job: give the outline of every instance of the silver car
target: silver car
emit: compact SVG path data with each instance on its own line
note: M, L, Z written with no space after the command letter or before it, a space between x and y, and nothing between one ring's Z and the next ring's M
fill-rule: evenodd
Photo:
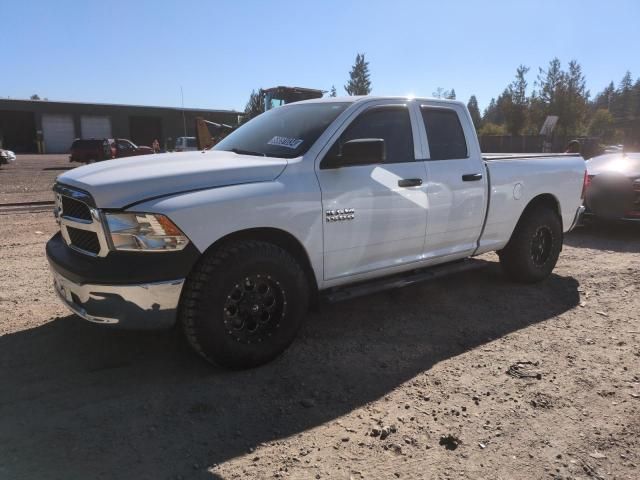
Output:
M586 209L585 217L593 216L611 220L621 220L640 221L640 153L618 153L614 154L606 154L591 158L586 163L588 176L587 180L585 202Z

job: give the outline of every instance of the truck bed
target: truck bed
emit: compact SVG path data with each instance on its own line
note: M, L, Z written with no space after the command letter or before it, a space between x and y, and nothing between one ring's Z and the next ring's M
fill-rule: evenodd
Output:
M579 154L552 154L548 153L518 154L482 154L489 181L489 206L484 229L481 236L477 253L482 253L503 248L511 235L525 206L535 197L542 194L552 195L556 199L559 212L562 218L563 231L567 231L571 226L581 202L580 196L585 172L585 162Z

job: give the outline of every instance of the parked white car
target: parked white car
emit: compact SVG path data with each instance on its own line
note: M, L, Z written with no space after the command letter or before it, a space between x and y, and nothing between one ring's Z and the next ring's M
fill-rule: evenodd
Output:
M175 144L175 151L177 152L190 151L194 151L198 150L197 145L196 137L177 137Z
M4 164L12 163L16 161L16 156L14 152L9 150L0 149L0 166Z
M252 367L273 359L293 341L311 303L322 297L337 300L476 267L479 261L469 258L496 250L506 275L517 282L538 282L550 276L562 248L563 234L573 229L581 213L586 164L579 155L483 155L469 113L461 102L427 99L351 97L319 99L285 105L257 116L206 152L144 156L80 167L60 175L55 186L60 231L46 244L57 292L70 309L88 321L137 328L171 327L178 321L195 351L211 362L233 368ZM465 292L449 292L462 298Z

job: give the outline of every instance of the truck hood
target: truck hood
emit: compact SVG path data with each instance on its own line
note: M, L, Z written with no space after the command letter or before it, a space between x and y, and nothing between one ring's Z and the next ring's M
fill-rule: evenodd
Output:
M230 151L209 151L157 154L103 161L71 170L59 176L57 182L84 190L91 194L97 206L101 208L121 208L151 198L155 198L186 191L238 184L271 181L278 177L287 165L287 160L280 158L239 155Z

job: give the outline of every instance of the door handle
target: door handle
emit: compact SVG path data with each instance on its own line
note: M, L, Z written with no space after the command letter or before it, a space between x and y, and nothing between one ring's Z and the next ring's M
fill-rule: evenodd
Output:
M463 174L462 176L462 180L465 181L478 181L482 179L483 177L482 173L475 173L473 174Z
M419 186L423 183L422 179L418 178L411 178L407 179L402 179L398 180L398 186L401 187L408 187Z

